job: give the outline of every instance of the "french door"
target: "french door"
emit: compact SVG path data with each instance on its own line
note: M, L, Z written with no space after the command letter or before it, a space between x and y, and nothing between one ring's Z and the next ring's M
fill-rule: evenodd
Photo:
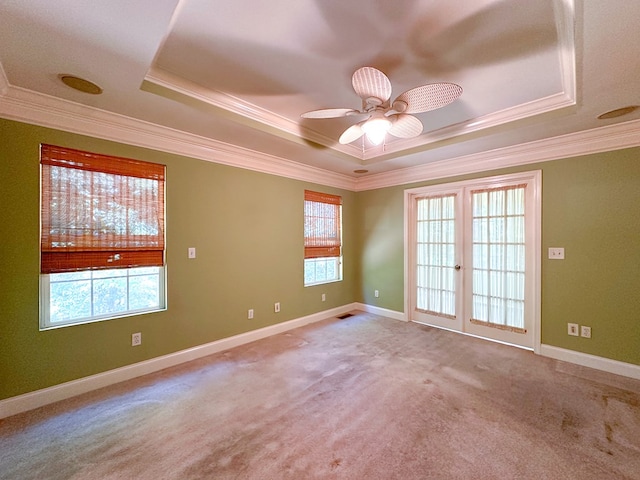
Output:
M540 284L540 191L541 175L538 171L407 190L405 196L407 235L407 308L410 320L530 348L537 347L538 339Z

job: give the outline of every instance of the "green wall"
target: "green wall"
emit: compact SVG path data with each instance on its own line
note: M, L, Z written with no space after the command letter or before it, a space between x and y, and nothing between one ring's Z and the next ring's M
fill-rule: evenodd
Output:
M203 161L5 120L0 120L0 315L0 399L43 388L210 342L226 337L354 302L356 297L354 214L355 193ZM167 164L167 311L39 332L38 311L39 237L39 143L46 143ZM303 193L306 187L343 196L344 281L336 283L303 288ZM139 347L130 347L133 332L142 332L143 344ZM197 247L197 259L188 260L188 247ZM281 302L281 313L273 313L273 303ZM249 307L255 310L254 320L246 319ZM326 302L321 301L321 293L326 293Z
M357 203L359 264L359 302L404 312L404 210L404 189L527 170L543 170L542 233L542 284L541 343L640 365L640 148L630 149L559 160L435 181L374 190L358 193ZM567 336L567 322L592 326L592 339ZM546 254L548 247L565 247L565 261L548 260ZM380 298L374 298L374 289L380 290Z
M445 182L441 180L355 193L11 121L0 121L0 399L32 391L357 301L396 311L404 311L404 234L403 193L406 188ZM39 186L38 144L47 143L167 164L167 237L168 311L40 332L38 328ZM446 182L526 170L543 170L542 343L640 365L640 161L640 149L636 148L446 179ZM344 202L344 282L304 288L302 262L303 192L306 187L342 195ZM566 333L567 321L592 326L592 339L569 337ZM551 246L565 247L565 261L548 261L544 252ZM143 346L131 348L131 333L141 331ZM187 259L187 247L197 247L197 259ZM281 301L282 311L275 315L272 303ZM255 319L247 320L248 308L255 309ZM327 302L321 302L321 293L327 294Z

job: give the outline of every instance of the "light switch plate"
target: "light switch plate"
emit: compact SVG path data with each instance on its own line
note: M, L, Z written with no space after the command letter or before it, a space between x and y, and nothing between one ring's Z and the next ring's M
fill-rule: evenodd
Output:
M189 247L188 250L188 257L189 259L193 259L196 258L196 248L194 247Z

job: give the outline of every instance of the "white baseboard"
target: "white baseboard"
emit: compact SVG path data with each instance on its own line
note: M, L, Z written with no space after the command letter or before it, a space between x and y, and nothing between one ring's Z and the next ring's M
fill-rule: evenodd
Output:
M299 327L359 309L359 304L353 303L244 333L173 353L64 383L2 400L0 400L0 419L40 407L84 393L134 378L206 356Z
M40 407L84 393L174 366L238 346L349 312L355 310L359 310L379 315L396 320L407 321L405 313L360 303L353 303L331 309L219 340L195 347L119 368L6 399L0 401L0 419ZM540 349L540 355L640 380L640 366L543 344Z
M355 309L367 312L368 313L372 313L389 318L396 320L405 321L409 321L403 311L401 312L387 309L370 305L359 303L355 304Z
M568 362L622 376L628 377L640 380L640 365L631 364L606 358L583 353L548 345L542 344L540 348L540 354L544 356Z

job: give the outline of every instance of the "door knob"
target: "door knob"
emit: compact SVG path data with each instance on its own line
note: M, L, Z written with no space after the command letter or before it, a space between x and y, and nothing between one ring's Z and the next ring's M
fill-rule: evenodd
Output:
M454 270L460 270L461 268L461 266L457 264L456 264L454 268L456 269Z

